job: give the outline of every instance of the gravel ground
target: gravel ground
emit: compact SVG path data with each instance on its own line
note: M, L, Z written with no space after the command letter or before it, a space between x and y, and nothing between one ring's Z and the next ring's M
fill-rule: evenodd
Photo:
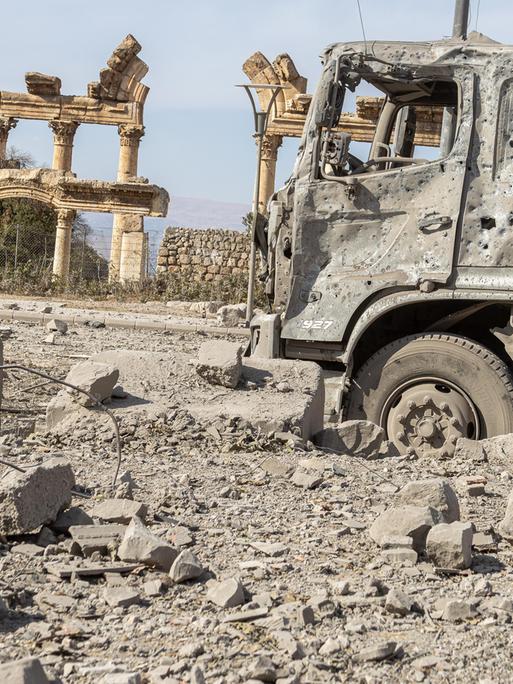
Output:
M490 552L474 551L472 569L446 574L421 558L413 568L387 564L367 532L374 519L393 503L397 490L410 481L430 477L446 477L458 493L462 520L473 522L478 531L497 530L511 486L511 450L497 450L492 459L462 454L446 461L397 457L372 460L326 453L297 440L257 434L233 419L199 423L178 402L162 417L143 412L123 422L123 473L128 470L134 482L133 498L149 506L145 524L158 536L193 552L205 570L200 579L176 585L166 573L140 566L123 576L60 579L49 571L53 565L72 561L69 540L63 535L40 556L16 554L19 543L36 541L37 535L4 539L0 547L0 594L10 609L0 617L0 662L31 656L39 657L49 677L65 682L122 682L113 673L139 672L144 682L243 682L247 681L316 682L512 682L513 553L509 544L501 538ZM44 431L44 408L57 390L23 374L6 378L4 407L25 413L3 413L2 455L21 466L35 465L51 455L64 455L71 462L82 496L72 502L87 511L112 492L110 485L115 465L113 431L93 413L87 425L60 435ZM61 377L82 357L104 350L122 348L167 353L174 349L183 358L195 358L203 336L109 329L72 328L52 344L44 344L45 329L25 323L12 323L12 334L4 343L5 362L26 364ZM209 601L206 594L216 581L237 577L245 589L245 605L224 609ZM286 476L269 474L269 458L291 470L306 459L319 475L312 490L296 485ZM110 607L103 598L114 582L137 591L139 602L128 607ZM474 602L473 616L462 620L444 619L439 601L448 598ZM403 616L387 611L386 596L394 587L410 595L414 607ZM486 494L470 497L463 477L485 477ZM368 650L388 641L396 645L384 660L365 660ZM37 433L15 439L9 432L36 418ZM144 586L150 579L163 581L159 595L148 596ZM266 670L258 656L271 658Z

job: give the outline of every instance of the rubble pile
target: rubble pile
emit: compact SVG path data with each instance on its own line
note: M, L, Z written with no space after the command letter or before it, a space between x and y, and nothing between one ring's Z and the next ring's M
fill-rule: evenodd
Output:
M267 431L237 412L223 413L219 407L261 394L255 407L263 413L268 400L295 412L300 401L311 402L314 367L295 377L293 364L284 372L249 366L243 357L236 388L210 382L196 371L203 340L200 336L133 332L128 350L123 332L87 326L69 329L50 350L43 343L47 330L14 323L4 351L9 362L40 358L41 369L64 377L76 363L101 364L109 385L98 394L118 418L122 440L122 466L114 486L115 442L111 424L99 409L85 405L71 392L46 385L34 391L32 380L3 379L8 405L19 395L36 415L36 432L21 434L13 429L0 434L1 459L22 469L24 473L0 464L0 673L7 681L104 683L209 682L276 682L280 684L333 681L441 682L462 680L508 681L513 597L512 435L480 442L459 441L454 457L443 461L394 454L378 427L359 421L302 432L300 422L287 427L267 417ZM46 407L58 395L71 411L52 428L45 423ZM196 409L203 392L204 412Z

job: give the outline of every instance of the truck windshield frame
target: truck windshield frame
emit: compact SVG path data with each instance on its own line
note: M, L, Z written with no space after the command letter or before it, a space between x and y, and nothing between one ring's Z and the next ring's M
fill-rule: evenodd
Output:
M435 67L429 70L423 69L417 76L405 65L395 65L397 76L391 76L390 71L372 70L366 62L359 69L345 57L340 57L326 66L313 121L315 128L315 143L312 158L312 178L343 182L352 177L403 170L415 166L439 162L449 157L453 148L461 118L462 104L462 84L454 75L448 76L446 70L439 70ZM360 160L351 153L351 135L340 128L341 107L332 107L333 89L348 88L353 92L361 80L381 90L385 94L367 161ZM450 139L440 142L440 153L434 158L420 158L414 156L417 112L423 113L425 118L430 110L447 110L443 117L450 123L443 128L443 133ZM404 136L399 142L397 129L402 122L402 136L410 135L409 145L404 143ZM318 115L328 111L332 115L328 117ZM395 134L394 152L392 155L392 138ZM327 84L326 77L330 78L330 71L333 75ZM400 120L401 112L404 112L404 120ZM343 58L344 69L339 67ZM403 150L410 151L408 155L403 154ZM338 99L343 104L343 96Z

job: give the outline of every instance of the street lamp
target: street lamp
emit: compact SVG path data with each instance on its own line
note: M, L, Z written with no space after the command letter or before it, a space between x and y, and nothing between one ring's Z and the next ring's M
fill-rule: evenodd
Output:
M285 86L273 84L242 84L235 87L244 88L250 100L254 117L254 127L255 131L253 135L257 142L257 161L252 208L251 245L249 263L249 272L246 313L246 325L249 326L253 313L253 305L255 282L256 238L256 232L258 216L261 173L262 146L264 137L267 127L270 113L278 94ZM255 99L254 93L262 90L268 90L272 93L266 109L262 110L258 109Z

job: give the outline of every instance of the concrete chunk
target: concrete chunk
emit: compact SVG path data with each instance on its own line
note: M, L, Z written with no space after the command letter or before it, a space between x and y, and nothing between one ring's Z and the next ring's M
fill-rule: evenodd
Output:
M0 482L0 534L9 535L27 533L55 520L61 510L70 504L72 496L71 490L75 483L75 479L71 466L65 459L56 457L50 459L41 465L27 470L23 473L13 470L9 471Z
M215 340L206 342L201 346L198 356L198 362L196 366L196 372L205 380L211 384L224 386L232 389L236 387L240 378L242 366L242 349L240 344L226 341Z
M49 680L46 675L39 658L26 658L21 660L8 662L0 665L0 681L4 684L49 684Z
M90 360L86 360L74 366L66 376L65 381L78 387L92 394L98 401L102 401L110 397L119 377L119 370L110 365ZM77 402L84 406L90 406L95 405L93 401L82 394L70 389L66 391L73 395Z
M171 567L169 575L174 582L180 583L200 577L203 573L203 569L197 557L190 550L183 550L176 558Z
M243 586L239 580L235 578L230 578L221 582L217 582L212 586L211 586L207 594L207 600L214 603L222 608L229 608L244 604L245 602L244 590Z
M460 510L457 495L447 480L440 478L432 478L411 482L401 489L396 498L400 505L429 506L437 510L442 514L443 522L451 523L460 519Z
M92 509L91 514L95 517L105 521L115 523L128 524L133 517L138 517L143 521L147 513L147 505L133 500L112 498L103 501L99 503Z
M470 522L454 522L450 524L443 523L433 526L427 535L426 546L427 554L431 561L438 567L450 569L465 569L470 567L472 560L472 547L473 527Z
M159 537L151 533L137 517L132 519L126 530L123 540L118 550L118 556L121 560L139 562L146 565L159 568L168 572L177 556L177 551L169 544Z
M65 321L57 319L52 319L46 323L45 327L47 331L52 332L57 332L63 335L67 333L68 329L68 325Z
M378 516L368 531L372 539L381 546L386 539L391 536L408 536L412 538L414 550L419 553L424 550L427 535L430 529L441 520L441 515L433 508L426 506L401 506L390 508Z

